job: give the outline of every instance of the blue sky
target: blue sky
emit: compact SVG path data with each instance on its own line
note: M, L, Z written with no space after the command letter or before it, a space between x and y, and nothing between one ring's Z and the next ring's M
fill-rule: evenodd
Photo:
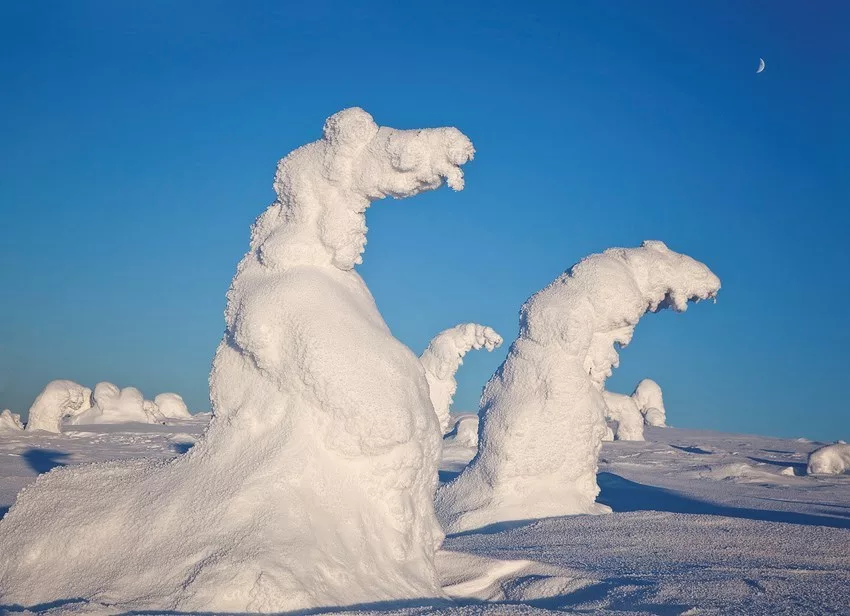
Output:
M641 377L652 377L662 385L672 425L823 439L850 439L847 387L850 295L849 220L850 5L842 2L359 3L169 2L3 2L0 14L0 406L23 412L47 380L66 377L91 386L101 380L139 387L149 398L161 391L180 391L194 409L207 409L209 364L223 329L224 294L247 243L250 222L274 199L271 184L276 161L292 149L319 136L324 118L345 106L362 105L380 123L404 129L454 124L471 137L477 148L462 194L445 189L410 200L375 203L369 213L369 244L361 270L392 332L419 353L438 330L468 319L491 325L510 340L516 336L518 308L525 299L586 254L655 238L708 264L724 281L719 302L692 307L686 314L649 315L642 321L609 386L627 394ZM482 385L504 357L507 346L492 354L471 354L460 374L455 409L475 409ZM759 56L768 62L764 74L755 74Z

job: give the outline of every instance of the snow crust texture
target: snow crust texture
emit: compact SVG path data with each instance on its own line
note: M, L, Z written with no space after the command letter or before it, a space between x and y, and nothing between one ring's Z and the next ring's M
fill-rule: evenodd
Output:
M457 191L464 185L460 166L474 156L471 142L455 128L402 131L376 125L369 113L353 107L328 118L322 138L298 149L279 162L274 185L278 198L253 224L250 249L240 263L227 296L226 331L215 355L210 381L214 417L205 435L185 454L168 462L144 460L55 469L22 491L0 526L0 604L34 605L76 598L138 609L228 612L275 612L360 603L442 596L433 556L444 538L433 509L441 435L421 359L391 335L361 277L354 270L365 245L365 211L371 201L386 197L405 198L446 183Z
M51 432L61 432L63 419L76 416L90 409L92 404L92 390L69 380L54 380L47 384L44 389L35 400L29 411L26 429L30 431L35 430L41 430Z
M807 471L808 474L841 474L850 469L850 445L843 443L837 443L825 446L812 452L808 458Z
M654 380L646 378L640 381L632 395L632 396L644 418L646 425L658 427L666 427L666 414L661 387Z
M466 353L471 350L484 348L489 351L501 346L503 338L491 328L473 323L465 323L443 331L435 336L420 358L424 367L430 391L431 400L438 418L442 434L448 433L450 421L450 409L457 386L455 375Z
M520 312L520 331L504 362L485 386L480 411L479 450L470 464L456 479L441 488L437 497L437 510L447 532L455 533L500 522L569 514L606 512L610 509L594 501L599 491L596 481L597 459L606 430L603 385L620 359L614 345L627 345L642 314L668 307L684 312L689 300L715 298L721 281L702 263L673 251L660 241L646 241L640 248L613 248L584 259L526 301Z
M617 429L613 436L617 440L644 441L644 418L633 398L622 394L612 392L605 390L602 395L607 409L606 418L617 422Z

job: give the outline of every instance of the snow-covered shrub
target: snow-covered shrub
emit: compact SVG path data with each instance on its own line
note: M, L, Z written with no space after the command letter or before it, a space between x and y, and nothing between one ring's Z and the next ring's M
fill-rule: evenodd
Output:
M19 431L25 429L19 414L13 414L10 410L6 409L0 412L0 432L9 431Z
M39 430L61 433L63 419L67 417L73 417L90 409L92 400L92 390L69 380L54 380L47 384L44 389L35 400L29 411L26 431Z
M188 410L187 406L181 396L175 393L161 393L156 396L154 401L157 406L160 413L167 419L188 419L192 417Z
M214 417L206 433L187 453L169 462L141 460L56 469L25 490L0 525L0 604L40 604L69 599L99 600L121 609L223 612L278 612L363 603L442 596L433 556L443 537L433 506L441 435L420 358L391 334L355 267L366 244L365 210L374 199L411 196L447 183L457 191L464 185L460 166L474 155L471 142L455 128L401 131L377 126L367 112L353 107L328 118L322 139L295 150L279 163L275 183L278 198L253 224L250 249L238 266L227 297L226 331L216 353L210 378Z
M617 422L617 428L614 434L615 440L636 441L643 441L644 418L632 397L605 390L602 395L606 406L606 418Z
M655 381L647 378L640 381L636 387L632 395L640 411L644 417L646 425L662 427L666 427L666 415L661 388Z
M109 382L100 382L95 387L93 395L93 403L89 409L72 417L68 423L79 425L94 424L108 424L133 422L146 423L156 423L163 418L152 402L144 400L142 393L136 387L127 387L122 389Z
M807 467L807 474L841 474L850 469L850 445L843 443L836 443L819 448L809 455Z
M457 386L455 375L465 355L469 350L486 348L489 352L503 344L502 337L491 328L473 323L466 323L444 330L435 336L420 358L424 367L429 386L431 400L440 423L441 430L444 435L449 429L450 408Z
M520 312L520 332L506 359L487 384L482 395L480 441L477 455L458 477L438 491L437 509L447 531L454 533L497 522L568 514L606 512L608 508L595 502L599 489L596 482L597 458L606 431L603 386L619 359L615 344L625 345L630 341L635 326L643 313L669 307L684 312L688 301L715 297L721 282L705 265L673 251L659 241L648 241L638 248L615 248L586 258L527 300Z

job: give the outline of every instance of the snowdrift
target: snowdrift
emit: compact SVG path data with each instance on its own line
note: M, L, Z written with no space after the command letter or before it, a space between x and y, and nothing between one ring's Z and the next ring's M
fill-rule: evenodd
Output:
M643 379L638 383L632 396L644 418L646 425L661 427L666 427L666 415L661 388L656 382L650 379Z
M841 474L847 471L850 467L850 445L843 443L837 443L825 446L814 451L809 455L807 469L807 474Z
M39 430L60 433L64 418L73 417L90 409L92 402L92 390L69 380L54 380L47 384L44 389L35 400L29 411L26 427L28 431Z
M673 251L660 241L647 241L639 248L614 248L586 258L528 299L520 311L520 332L503 363L484 388L480 411L481 421L479 451L468 467L458 477L438 491L436 508L447 532L455 533L503 521L582 513L603 513L609 508L595 502L599 489L596 482L597 460L605 430L604 383L620 360L614 344L627 345L638 321L645 312L669 307L684 312L689 301L716 297L721 281L703 264Z
M402 131L376 125L368 113L353 107L328 118L322 139L295 150L279 163L274 185L278 198L253 224L250 250L241 261L227 296L226 331L215 355L210 380L214 417L205 435L187 453L168 462L143 460L61 468L46 474L22 491L0 526L0 603L30 605L75 599L107 603L120 608L217 612L282 611L392 600L442 596L433 556L443 537L433 507L441 435L420 358L391 335L361 277L354 270L366 243L365 211L372 201L389 196L401 198L439 187L444 180L457 191L464 187L460 166L473 157L472 143L455 128Z
M500 346L503 342L502 337L491 328L468 322L443 331L434 337L420 358L424 367L430 391L430 397L439 421L443 435L448 431L450 419L450 409L457 386L455 375L465 355L469 350L485 348L490 351Z

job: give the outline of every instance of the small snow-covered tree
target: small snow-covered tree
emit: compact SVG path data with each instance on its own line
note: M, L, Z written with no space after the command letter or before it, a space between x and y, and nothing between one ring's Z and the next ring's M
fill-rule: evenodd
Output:
M606 418L617 422L617 428L613 435L616 440L633 441L643 441L644 416L640 412L636 403L631 396L612 392L605 390L602 395L606 406Z
M661 427L666 426L666 411L664 405L662 391L659 385L654 380L646 378L640 381L633 392L632 396L644 417L646 425Z
M62 423L65 418L72 417L91 409L92 393L90 389L69 380L54 380L47 384L44 389L35 400L29 411L26 427L26 431L40 430L58 433L62 431Z

